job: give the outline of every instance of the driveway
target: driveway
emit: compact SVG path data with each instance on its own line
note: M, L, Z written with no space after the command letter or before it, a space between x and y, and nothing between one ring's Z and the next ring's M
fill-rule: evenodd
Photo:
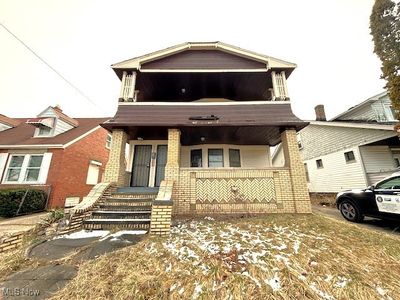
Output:
M352 223L358 226L371 229L380 231L400 237L400 223L391 221L375 219L374 218L366 217L363 223ZM313 204L312 209L314 213L318 214L335 219L340 221L347 222L342 216L338 209L326 206L314 205Z

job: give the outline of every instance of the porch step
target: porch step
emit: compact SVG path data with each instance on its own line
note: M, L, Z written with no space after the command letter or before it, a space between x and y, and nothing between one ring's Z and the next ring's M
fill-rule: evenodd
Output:
M109 203L103 203L98 206L98 210L107 211L151 211L151 205L124 205L122 202L122 206L120 203L116 204L115 203L110 205Z
M148 230L150 226L150 219L96 219L93 218L85 220L84 225L84 229L96 230L105 229L113 229L117 228L120 229L124 228L129 229L143 229Z
M150 219L151 215L151 210L128 211L118 210L120 211L110 210L105 211L101 210L97 210L99 211L94 211L92 214L92 219L106 220L115 219L129 220L130 219Z
M153 201L153 199L147 198L139 199L127 198L123 198L119 197L121 198L108 198L102 203L103 205L116 206L151 206Z

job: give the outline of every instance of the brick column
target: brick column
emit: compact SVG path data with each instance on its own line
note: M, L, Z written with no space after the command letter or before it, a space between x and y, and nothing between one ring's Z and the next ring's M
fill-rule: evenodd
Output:
M180 134L181 134L179 129L168 129L168 147L167 162L165 168L165 180L171 180L176 182L178 180L179 176L180 154Z
M282 145L284 153L285 159L285 167L290 167L290 174L292 186L293 196L295 207L296 212L301 213L311 213L311 204L309 196L305 172L304 165L301 159L300 154L298 147L296 135L296 130L285 130L281 135Z
M104 180L105 182L114 183L119 187L126 185L126 172L125 149L127 141L127 134L123 130L119 129L115 129L112 133L112 142L111 149L108 162L106 166Z

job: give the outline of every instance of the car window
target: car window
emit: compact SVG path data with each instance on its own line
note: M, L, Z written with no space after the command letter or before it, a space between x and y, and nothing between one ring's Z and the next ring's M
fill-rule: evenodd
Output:
M376 188L379 189L400 189L400 177L396 177L389 179L378 184L377 184Z

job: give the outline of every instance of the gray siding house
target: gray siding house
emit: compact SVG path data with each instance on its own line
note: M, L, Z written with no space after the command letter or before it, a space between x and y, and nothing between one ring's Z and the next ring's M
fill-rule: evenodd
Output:
M384 92L370 98L342 113L327 122L322 104L316 107L316 121L311 121L309 126L300 131L297 136L301 155L307 175L309 192L314 193L333 193L352 188L364 188L375 183L396 171L400 165L400 142L394 127L397 121L394 116L388 94ZM282 151L278 145L273 155L272 164L278 166L284 163Z

